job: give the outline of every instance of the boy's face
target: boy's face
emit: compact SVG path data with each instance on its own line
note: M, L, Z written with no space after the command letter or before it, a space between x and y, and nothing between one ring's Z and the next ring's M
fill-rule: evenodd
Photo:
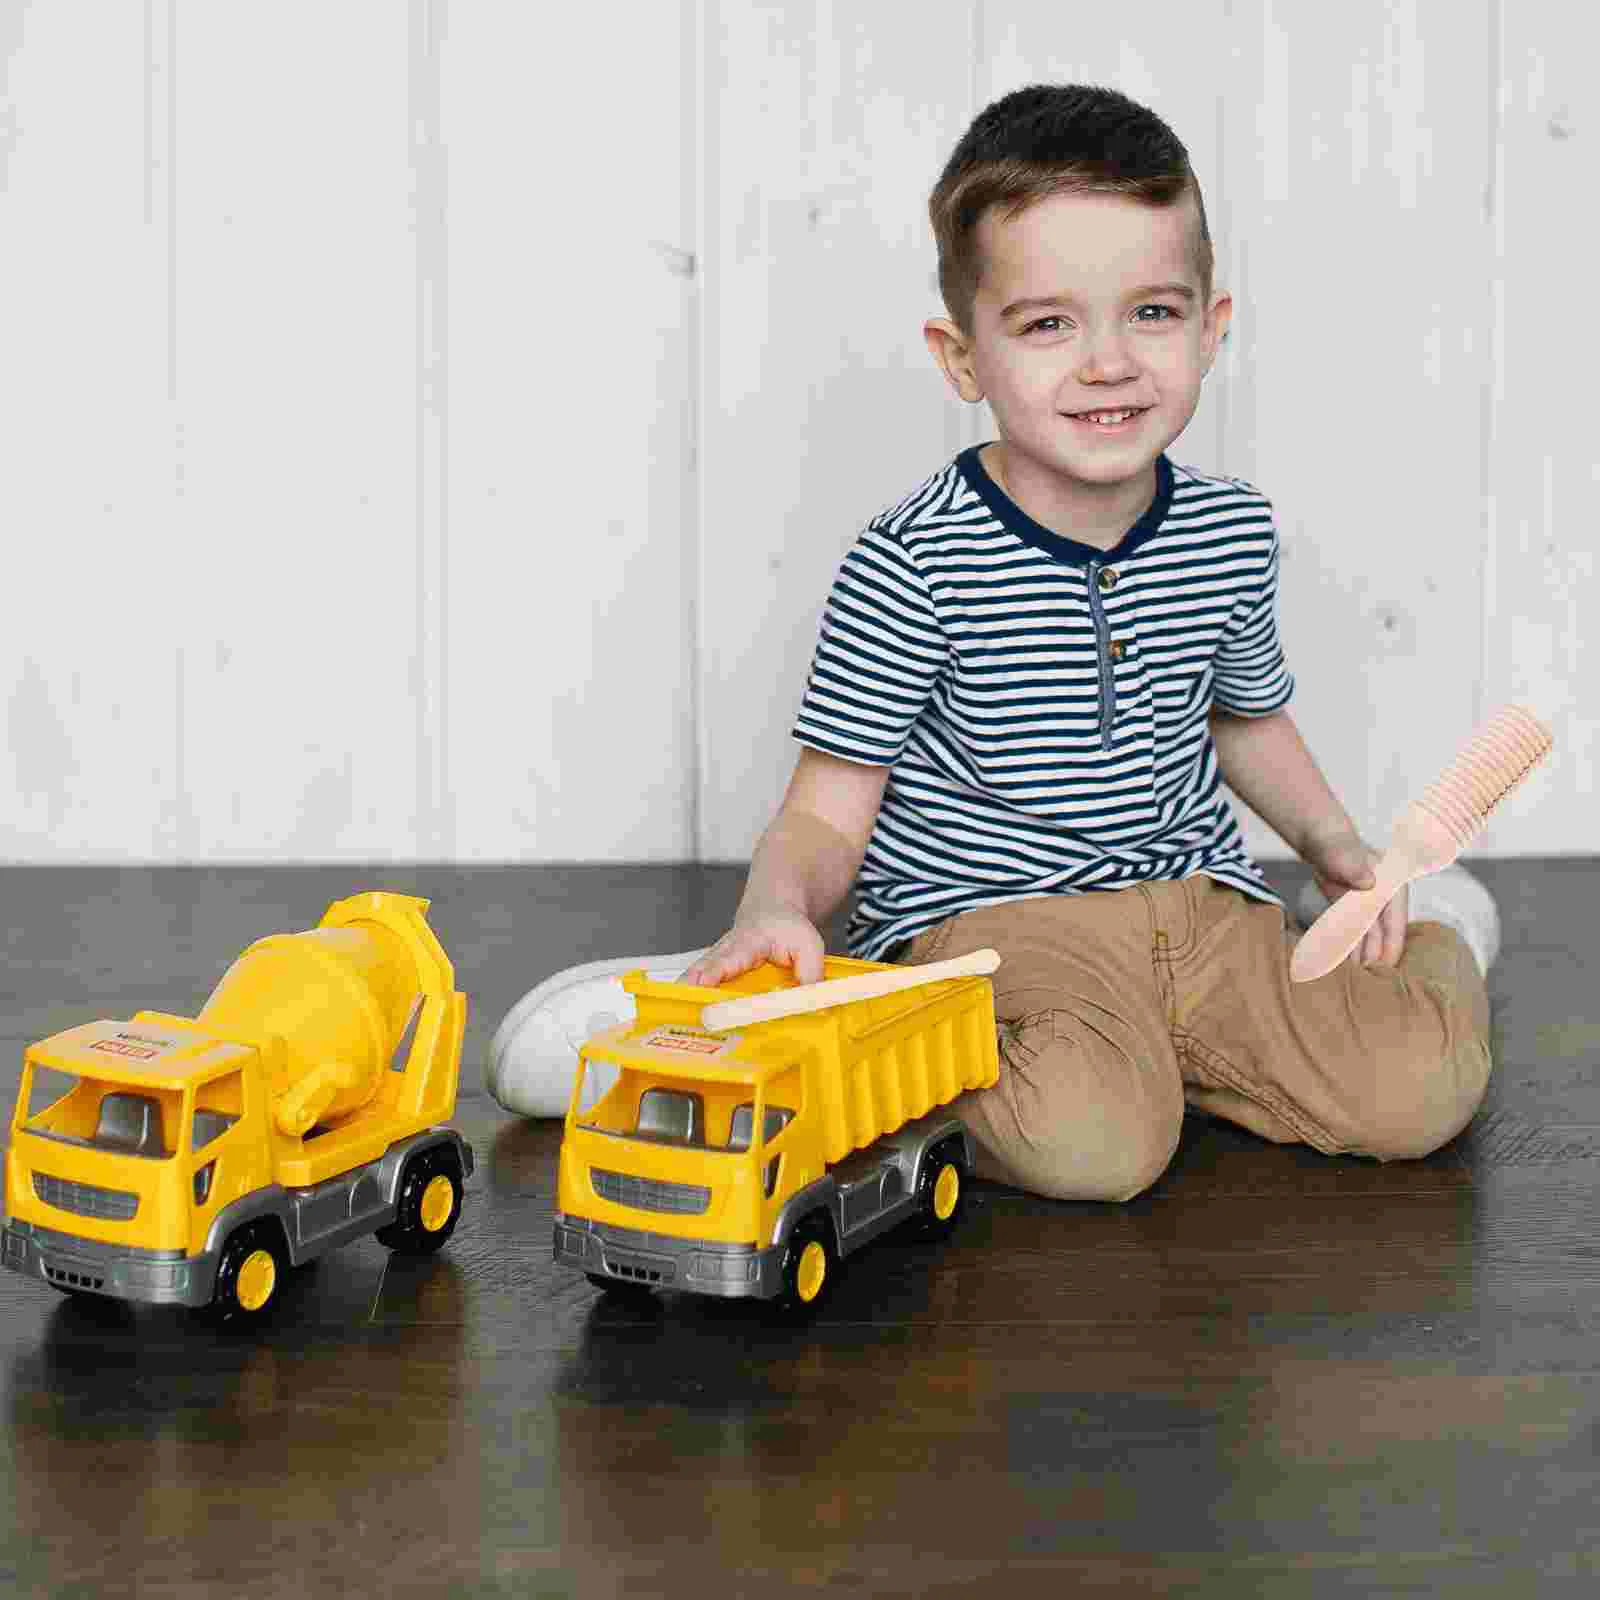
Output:
M985 269L974 307L974 335L970 345L948 319L930 320L923 329L930 349L961 397L971 403L988 398L1018 477L1047 478L1069 493L1074 485L1107 490L1148 476L1157 457L1186 427L1196 409L1202 384L1231 316L1231 297L1217 292L1206 307L1190 247L1198 216L1191 194L1172 207L1155 207L1119 194L1052 195L1003 225L993 208L978 223ZM1143 407L1127 425L1112 430L1072 418L1074 412ZM1059 302L1011 309L1017 301L1060 297ZM1191 295L1152 288L1183 284Z

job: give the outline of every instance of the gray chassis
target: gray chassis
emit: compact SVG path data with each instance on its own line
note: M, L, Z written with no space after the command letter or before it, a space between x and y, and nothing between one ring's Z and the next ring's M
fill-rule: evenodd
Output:
M439 1146L455 1148L466 1178L475 1170L472 1148L451 1128L430 1128L395 1142L377 1159L303 1190L271 1184L235 1201L217 1213L200 1253L113 1246L8 1218L0 1233L0 1264L63 1288L144 1303L204 1307L212 1301L217 1270L226 1242L239 1227L264 1219L276 1219L282 1228L290 1264L295 1266L395 1221L402 1170L408 1157Z
M841 1259L903 1221L915 1210L923 1163L931 1149L949 1138L959 1138L965 1176L973 1171L974 1151L970 1135L959 1119L936 1113L916 1120L839 1162L822 1178L800 1190L784 1205L768 1246L702 1241L625 1228L559 1212L554 1217L553 1244L555 1261L619 1282L723 1297L774 1298L782 1291L784 1261L790 1236L800 1221L820 1211L831 1218Z

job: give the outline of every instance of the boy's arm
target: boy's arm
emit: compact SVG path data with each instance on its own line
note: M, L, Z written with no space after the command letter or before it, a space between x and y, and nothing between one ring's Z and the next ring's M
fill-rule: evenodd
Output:
M890 767L851 762L807 747L802 750L781 807L757 845L737 915L742 919L769 907L797 911L816 927L826 921L848 894L865 853L887 783Z
M683 983L717 985L767 960L792 967L797 982L817 982L824 974L825 945L820 928L847 895L866 851L890 770L887 765L866 765L823 754L805 746L778 812L759 840L733 926L679 977Z
M1287 708L1263 717L1234 716L1214 707L1211 712L1210 725L1223 780L1304 859L1308 842L1317 837L1345 831L1360 833L1340 804L1303 741Z

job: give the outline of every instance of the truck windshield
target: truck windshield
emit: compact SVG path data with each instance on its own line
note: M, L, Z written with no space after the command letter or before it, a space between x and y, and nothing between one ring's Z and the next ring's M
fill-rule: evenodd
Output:
M754 1103L747 1102L736 1105L732 1110L726 1139L708 1137L703 1097L700 1093L656 1087L641 1094L637 1121L633 1131L636 1137L703 1148L738 1152L749 1151L754 1123ZM763 1138L774 1138L794 1115L791 1109L769 1105L765 1110Z
M580 1056L580 1080L576 1087L578 1122L585 1128L619 1137L703 1150L739 1153L750 1151L755 1121L755 1108L749 1084L694 1087L656 1083L639 1090L636 1081L619 1080L615 1067ZM762 1132L764 1141L774 1138L795 1115L793 1108L769 1103L765 1109ZM598 1069L607 1072L611 1081L598 1093L587 1082Z
M176 1092L137 1090L97 1082L55 1069L33 1066L28 1087L26 1116L21 1124L26 1131L43 1137L118 1154L166 1160L174 1154L175 1116L179 1097Z

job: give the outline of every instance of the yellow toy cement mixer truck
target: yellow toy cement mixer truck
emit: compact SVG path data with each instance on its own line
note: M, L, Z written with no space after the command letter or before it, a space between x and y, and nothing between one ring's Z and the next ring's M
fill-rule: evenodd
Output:
M142 1010L129 1021L95 1021L74 1027L27 1048L6 1161L6 1214L0 1248L3 1264L67 1292L204 1308L221 1321L255 1321L275 1303L286 1269L367 1232L397 1251L432 1253L454 1230L474 1155L456 1131L436 1125L454 1114L467 998L453 989L453 969L425 919L427 899L373 891L332 903L317 929L259 939L232 964L195 1020ZM398 1048L414 1024L412 1046L402 1059Z
M816 1310L843 1257L903 1220L920 1215L925 1231L938 1235L954 1224L973 1157L970 1134L946 1108L962 1091L994 1084L998 1066L992 984L983 975L999 964L995 951L981 951L953 961L910 967L827 956L821 983L799 986L785 969L767 963L722 988L653 981L638 969L622 979L638 1016L594 1035L580 1052L560 1155L554 1253L603 1288L668 1289L764 1299L793 1314ZM597 1098L589 1091L591 1077L615 1077Z

